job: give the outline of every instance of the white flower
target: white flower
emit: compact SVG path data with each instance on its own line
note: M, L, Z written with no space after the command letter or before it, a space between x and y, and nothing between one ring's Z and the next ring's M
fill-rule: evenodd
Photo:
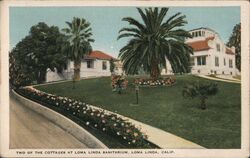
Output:
M73 112L73 116L74 115L77 113Z
M102 130L105 131L107 129L103 128Z
M113 120L115 120L115 117L110 118Z
M97 127L97 124L93 125L96 127Z
M132 143L135 143L136 141L137 140L132 140Z
M86 111L82 112L85 114L86 114Z
M104 116L105 115L101 115L102 119Z
M121 126L124 126L124 123L121 123Z
M115 127L118 125L115 123L114 126Z
M126 140L126 137L125 136L122 138Z
M129 141L128 144L131 144Z
M120 135L120 132L117 132L117 135Z
M95 113L91 113L92 117L94 114Z
M56 105L59 105L57 102Z
M86 122L86 125L89 125L89 122Z
M80 112L80 110L77 111Z
M69 105L70 106L72 106L71 102Z
M105 123L107 121L103 120L102 119L102 123Z
M64 103L66 103L65 99L63 102Z
M98 117L100 117L100 114L97 114Z
M69 108L66 109L69 110Z

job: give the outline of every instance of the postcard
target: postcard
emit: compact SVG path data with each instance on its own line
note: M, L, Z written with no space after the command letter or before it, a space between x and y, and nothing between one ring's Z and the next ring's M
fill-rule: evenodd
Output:
M19 1L1 1L1 75L0 79L1 89L1 111L0 153L1 157L192 157L217 157L230 158L235 157L244 158L249 157L249 1L137 1Z

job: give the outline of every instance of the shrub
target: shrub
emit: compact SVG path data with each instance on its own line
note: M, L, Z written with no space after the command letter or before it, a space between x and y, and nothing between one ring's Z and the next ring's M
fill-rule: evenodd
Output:
M123 77L125 76L121 75L112 75L111 78L111 82L112 90L115 91L117 91L120 95L122 90L122 89L126 89L128 85L128 80Z
M30 85L32 82L31 77L30 79L29 73L27 73L23 67L17 62L13 54L11 52L9 55L9 78L10 86L15 89L20 87L23 86Z
M46 93L33 88L34 87L27 87L25 88L21 88L17 90L17 92L31 99L49 107L53 106L59 108L67 114L73 115L78 118L86 125L103 132L109 135L117 138L122 143L127 144L128 147L133 148L150 148L150 144L147 140L147 136L143 133L130 122L127 121L115 114L107 113L106 111L97 109L88 104L69 98Z
M207 108L206 101L210 95L211 96L216 95L218 92L218 87L216 83L199 83L199 82L195 84L192 84L185 86L182 92L183 97L186 98L192 98L190 99L196 98L196 97L200 99L201 104L200 105L201 109L205 109Z

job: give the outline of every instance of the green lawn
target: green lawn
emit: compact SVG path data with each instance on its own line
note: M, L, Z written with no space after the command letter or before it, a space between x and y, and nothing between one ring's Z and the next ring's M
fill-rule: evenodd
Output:
M182 98L182 88L188 83L196 81L203 81L207 80L193 76L182 75L184 76L176 76L177 82L175 85L167 87L146 87L140 88L139 97L139 104L135 105L135 91L132 82L133 78L129 78L130 83L128 89L119 94L111 91L111 82L109 77L82 80L76 83L76 88L72 89L72 82L66 82L36 87L43 91L63 96L67 96L76 99L110 110L129 117L159 128L174 134L208 148L218 148L222 149L227 148L241 148L241 91L240 84L218 82L219 92L216 96L210 98L207 103L208 105L208 109L204 110L199 109L199 100L190 100Z

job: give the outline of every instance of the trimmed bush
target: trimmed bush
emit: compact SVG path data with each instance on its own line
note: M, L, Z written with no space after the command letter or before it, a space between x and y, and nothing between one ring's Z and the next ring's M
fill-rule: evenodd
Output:
M65 113L73 115L78 118L87 126L89 126L105 133L113 137L116 137L121 143L125 144L130 148L152 148L151 144L147 140L147 136L143 133L130 122L127 121L118 116L119 115L109 113L103 110L96 109L90 105L76 100L65 97L55 95L46 93L38 90L32 87L24 87L26 88L21 88L16 91L26 97L47 106L53 106L58 108L65 112Z

